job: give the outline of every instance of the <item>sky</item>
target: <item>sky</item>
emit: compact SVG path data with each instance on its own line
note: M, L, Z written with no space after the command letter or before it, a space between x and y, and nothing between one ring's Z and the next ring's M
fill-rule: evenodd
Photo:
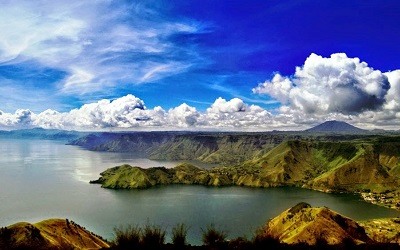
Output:
M16 129L38 127L49 129L86 130L224 130L246 131L301 130L328 120L342 120L365 129L400 129L400 2L396 0L350 0L346 1L328 0L317 1L305 0L263 1L191 0L185 1L167 0L120 1L104 0L91 1L71 0L48 1L44 0L0 0L0 129Z

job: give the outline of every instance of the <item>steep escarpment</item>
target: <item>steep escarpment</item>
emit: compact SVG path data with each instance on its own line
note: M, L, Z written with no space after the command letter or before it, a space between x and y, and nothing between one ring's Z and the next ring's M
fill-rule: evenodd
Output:
M81 226L71 221L64 219L50 219L34 224L24 222L17 223L0 229L0 249L99 249L109 247L109 244L99 236L92 233Z
M259 234L262 236L277 239L281 242L291 244L302 243L306 243L309 245L315 245L320 240L332 245L341 243L345 241L351 241L358 244L373 242L366 233L364 228L352 219L345 217L325 207L312 208L308 203L300 203L295 206L283 212L279 215L271 220L264 226Z
M195 132L135 132L133 133L99 133L91 134L70 142L71 145L77 145L90 150L116 152L129 152L133 154L142 155L155 160L196 160L209 163L217 163L225 165L238 164L252 158L261 156L280 143L287 138L299 138L299 136L286 134L256 133L245 134L241 133L223 133L211 132L207 133Z

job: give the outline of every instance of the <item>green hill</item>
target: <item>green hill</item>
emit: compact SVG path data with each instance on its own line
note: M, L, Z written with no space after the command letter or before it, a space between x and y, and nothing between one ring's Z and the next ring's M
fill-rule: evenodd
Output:
M288 185L314 189L329 192L362 192L385 193L398 190L400 179L400 137L374 137L367 140L341 141L334 142L330 141L300 140L286 141L266 152L242 163L223 167L217 167L207 170L198 168L189 164L183 164L171 169L167 169L162 167L146 169L125 165L109 169L101 173L101 178L91 183L99 183L106 188L146 188L157 185L176 184L193 184L217 186L233 185L259 187L284 186ZM396 200L394 207L400 207Z

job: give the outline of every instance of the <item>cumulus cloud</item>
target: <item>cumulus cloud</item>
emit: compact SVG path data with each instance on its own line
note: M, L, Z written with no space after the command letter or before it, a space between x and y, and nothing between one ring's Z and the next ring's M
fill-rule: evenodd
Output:
M379 110L385 102L385 96L390 88L388 77L380 71L369 67L367 63L362 61L358 58L350 58L344 53L332 54L328 59L312 53L306 60L303 66L297 67L293 76L287 77L277 74L271 80L260 84L252 90L255 93L268 95L278 100L283 104L302 111L308 114L323 114L336 112L346 114L354 114L369 110Z
M390 83L390 88L388 92L387 93L386 98L385 109L395 111L400 111L400 70L395 70L397 71L393 71L385 73L386 77L387 76Z
M238 98L234 98L229 101L227 101L223 98L219 97L207 110L210 113L226 113L239 112L243 112L246 110L246 106L242 100Z
M101 130L118 129L139 129L150 130L157 129L164 130L187 129L230 129L265 128L276 125L271 120L272 116L269 112L258 106L245 104L241 99L235 98L228 101L222 98L216 99L214 103L204 112L197 111L197 109L184 103L167 111L159 106L149 109L145 106L144 101L130 94L113 100L104 99L93 103L85 104L79 108L66 112L59 112L49 109L37 114L34 113L29 110L18 110L13 114L0 111L0 127L11 129L37 127L49 129Z
M179 106L168 111L168 120L171 124L175 124L175 126L180 127L187 127L194 126L197 122L198 119L200 115L197 111L196 108L190 106L185 103L184 103Z

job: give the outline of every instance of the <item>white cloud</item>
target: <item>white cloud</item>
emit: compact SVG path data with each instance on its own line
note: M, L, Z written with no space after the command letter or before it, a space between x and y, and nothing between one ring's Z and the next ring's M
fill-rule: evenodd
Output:
M249 105L239 98L228 100L219 97L204 111L199 111L195 108L184 103L167 111L159 106L149 109L145 106L144 101L132 95L128 95L112 100L104 99L96 102L84 104L79 108L64 112L59 112L50 109L37 114L27 109L19 109L14 113L0 112L0 127L10 129L37 127L64 129L87 130L107 130L111 129L130 130L177 130L181 129L190 130L271 130L275 129L284 130L300 130L327 120L341 120L365 128L375 128L398 129L400 125L400 70L382 73L369 67L363 62L356 58L348 58L343 54L336 54L328 58L313 55L308 58L303 66L296 68L296 72L291 78L276 74L272 80L261 84L252 91L259 93L271 95L284 104L272 113L256 105ZM338 106L338 100L345 102L341 109L333 108ZM360 97L366 97L370 102L359 102ZM350 96L345 95L352 92Z
M68 0L55 1L41 0L35 1L22 0L18 1L2 1L0 12L0 64L16 65L27 62L35 67L56 69L66 73L65 77L58 82L60 93L79 95L96 92L122 84L137 84L154 81L168 76L183 72L190 68L199 57L189 47L175 45L169 38L180 33L200 33L201 25L193 21L170 21L158 13L149 10L145 3L116 3L107 0L91 1Z
M204 112L197 111L195 107L190 106L184 103L167 111L158 106L152 109L147 109L143 101L132 95L128 95L111 101L106 99L84 105L78 109L74 109L68 112L59 112L49 109L38 114L33 113L29 110L17 110L14 114L8 113L0 112L0 127L11 129L35 127L40 127L48 129L102 130L107 129L164 129L168 130L181 129L227 129L266 128L270 125L275 126L271 121L272 115L267 111L258 106L245 104L241 99L235 98L228 101L221 98L216 99L214 103Z
M385 109L395 111L400 111L400 70L395 70L397 71L393 71L385 73L385 74L388 78L390 83L390 88L387 93L386 98Z
M302 67L297 67L295 73L292 77L286 77L276 74L271 81L267 81L258 85L253 91L254 93L265 94L270 96L278 100L283 104L288 105L292 108L300 110L308 114L324 114L334 112L346 114L351 114L358 113L369 110L376 110L382 107L385 101L385 96L390 86L387 77L381 72L370 67L365 62L361 62L359 58L348 58L346 54L342 53L333 54L328 59L312 53L306 60Z
M207 109L207 112L212 113L226 113L239 112L243 112L246 110L246 106L242 100L238 98L234 98L229 101L227 101L220 97L211 105L211 107Z
M184 103L179 106L168 111L168 118L167 122L177 127L188 127L193 126L197 124L197 120L200 115L197 111L196 108L190 106L185 103Z
M206 111L200 112L195 108L184 103L167 111L159 106L150 109L146 108L144 101L132 95L128 95L112 100L104 99L96 102L85 104L78 109L74 109L68 112L59 112L49 109L37 114L29 110L18 109L15 113L0 112L0 128L13 129L39 127L50 129L101 130L117 129L122 130L178 130L182 129L189 130L231 130L246 131L271 130L275 129L282 130L301 130L326 120L339 120L346 121L364 128L373 128L378 127L391 129L396 128L400 125L400 113L392 110L366 111L359 114L345 114L336 112L323 114L315 113L306 115L303 111L286 106L281 107L278 114L273 114L257 105L249 105L237 98L226 100L220 97L215 100Z

